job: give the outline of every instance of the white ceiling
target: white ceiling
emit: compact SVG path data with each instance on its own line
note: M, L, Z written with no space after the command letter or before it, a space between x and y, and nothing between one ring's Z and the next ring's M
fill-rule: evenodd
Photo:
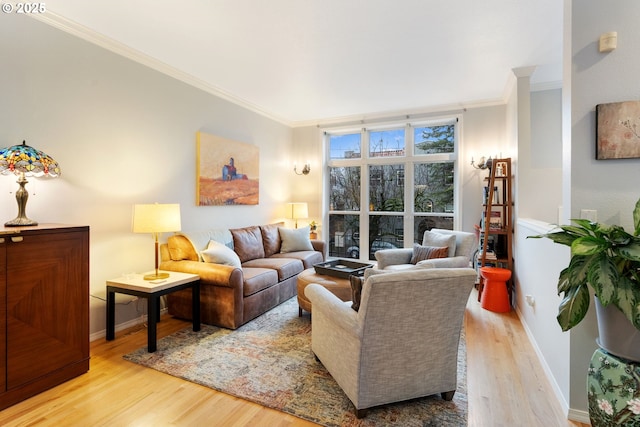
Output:
M514 68L536 66L531 83L560 86L561 77L562 23L563 2L558 0L194 0L169 1L147 0L55 0L46 3L48 13L40 19L161 70L218 95L292 126L366 117L397 112L433 111L503 102Z

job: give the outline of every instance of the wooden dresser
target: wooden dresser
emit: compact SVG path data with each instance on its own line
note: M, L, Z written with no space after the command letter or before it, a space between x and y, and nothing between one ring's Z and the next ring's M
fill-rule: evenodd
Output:
M89 227L54 224L42 224L30 227L0 227L0 410L88 371L89 367Z

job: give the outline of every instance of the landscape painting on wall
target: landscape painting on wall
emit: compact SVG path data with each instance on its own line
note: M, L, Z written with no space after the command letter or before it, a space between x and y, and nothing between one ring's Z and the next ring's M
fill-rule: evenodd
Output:
M627 101L614 103L600 104L596 106L597 135L596 136L596 159L615 159L640 158L640 102L636 101Z
M196 205L201 206L228 205L259 205L259 148L253 145L236 141L202 132L198 132L196 136L197 169L196 184Z

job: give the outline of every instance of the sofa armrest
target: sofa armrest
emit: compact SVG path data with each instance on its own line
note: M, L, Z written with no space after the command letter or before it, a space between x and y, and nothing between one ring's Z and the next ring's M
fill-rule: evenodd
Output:
M399 249L384 249L376 251L374 254L378 264L377 269L383 269L391 265L406 264L410 264L413 253L413 248L401 248Z
M237 287L242 288L243 284L243 274L241 268L225 265L195 261L182 260L180 261L164 261L160 264L159 268L163 270L196 274L200 276L201 283L217 286L234 288Z
M327 258L328 252L327 254L328 248L325 242L321 240L313 240L312 238L311 243L315 251L321 252L323 257L324 262Z

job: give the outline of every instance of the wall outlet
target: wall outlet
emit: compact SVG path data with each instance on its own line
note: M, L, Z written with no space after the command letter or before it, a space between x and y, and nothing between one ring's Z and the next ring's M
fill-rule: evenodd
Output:
M580 218L582 219L586 219L592 222L597 222L597 210L582 209L580 212Z

